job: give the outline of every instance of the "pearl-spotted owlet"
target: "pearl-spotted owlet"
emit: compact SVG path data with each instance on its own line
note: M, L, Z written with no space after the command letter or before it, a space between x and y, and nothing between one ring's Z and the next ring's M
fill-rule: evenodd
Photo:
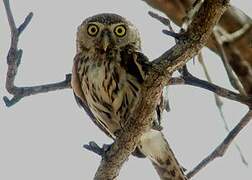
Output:
M143 83L150 64L146 56L141 53L141 42L139 33L135 26L124 18L115 14L99 14L88 18L78 27L77 38L77 50L72 71L72 87L77 101L84 109L96 125L111 138L115 139L124 126L125 122L132 112L137 102L142 82ZM156 107L156 112L153 116L153 128L143 135L134 153L137 156L141 156L148 157L155 166L159 168L159 173L163 173L162 176L169 180L185 180L183 172L162 133L159 129L155 128L154 125L160 122L160 104Z

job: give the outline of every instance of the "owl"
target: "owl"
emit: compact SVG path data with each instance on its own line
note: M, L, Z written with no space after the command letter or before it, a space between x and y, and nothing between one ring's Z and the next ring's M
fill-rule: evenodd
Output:
M110 137L114 139L121 133L123 133L123 129L138 100L141 86L145 79L149 69L151 68L151 64L148 59L141 51L141 44L140 35L136 27L130 22L121 16L114 14L105 13L92 16L88 18L78 27L76 43L76 55L74 59L72 71L72 79L71 83L77 103L82 106L94 123L104 132ZM160 101L152 118L153 124L153 128L143 135L134 153L136 155L142 157L148 157L158 170L159 174L171 180L185 179L183 172L180 167L161 131L156 125L159 124L162 110L162 97L160 97Z

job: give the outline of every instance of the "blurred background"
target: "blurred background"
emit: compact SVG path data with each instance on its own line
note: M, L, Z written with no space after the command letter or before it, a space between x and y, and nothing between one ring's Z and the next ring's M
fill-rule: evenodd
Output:
M23 179L28 180L58 180L75 180L92 179L100 161L99 156L82 148L83 144L93 140L100 144L113 142L99 130L76 104L70 89L25 98L15 105L9 108L5 107L4 102L0 100L0 179L7 180ZM148 16L147 12L151 10L157 12L140 0L113 0L101 1L97 0L87 1L66 1L54 0L34 1L30 0L22 1L14 0L10 2L17 26L21 23L30 11L34 12L34 18L19 40L19 46L24 52L16 81L16 86L28 86L60 81L64 79L66 74L70 72L75 51L75 35L77 27L86 17L103 12L114 12L126 17L138 27L142 38L143 52L151 59L155 58L174 44L174 39L162 34L161 30L165 28L160 23ZM165 135L182 166L190 170L216 147L226 136L226 131L215 103L213 94L205 90L186 86L171 86L169 90L169 95L171 111L165 114L163 125ZM242 162L239 153L233 143L228 150L224 157L217 159L192 178L196 180L228 179L233 180L239 179L244 180L252 179L252 147L251 143L252 131L251 122L239 135L236 140L249 164L247 168ZM0 97L6 95L10 97L5 89L5 79L7 67L6 58L10 42L10 32L4 7L2 2L0 8ZM119 179L123 180L130 179L143 179L150 180L159 179L149 160L130 157L128 162L124 164ZM207 49L203 49L204 58L214 83L226 88L232 89L220 59ZM247 111L246 107L238 103L224 99L224 114L230 126L234 127L241 118ZM250 16L252 16L250 1L231 0L232 4L241 9ZM205 78L200 63L191 61L187 64L190 71L198 77Z

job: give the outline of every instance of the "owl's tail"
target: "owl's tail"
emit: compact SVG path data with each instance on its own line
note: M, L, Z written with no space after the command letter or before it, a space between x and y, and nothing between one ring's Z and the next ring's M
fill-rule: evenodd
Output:
M164 180L185 180L187 179L183 172L183 171L181 167L175 157L168 143L161 132L153 129L143 135L141 139L140 143L138 147L143 154L149 158L152 162L161 179Z

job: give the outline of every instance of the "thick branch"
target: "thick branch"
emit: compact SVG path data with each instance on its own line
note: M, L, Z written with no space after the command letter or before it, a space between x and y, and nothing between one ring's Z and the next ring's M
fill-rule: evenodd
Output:
M123 163L127 160L128 156L132 153L140 139L142 135L147 129L151 127L151 116L156 106L157 101L159 98L163 88L162 81L159 76L152 74L151 73L148 79L151 81L146 81L145 85L141 88L141 96L135 109L132 115L128 120L128 122L123 129L122 133L115 141L111 148L106 155L106 158L103 159L97 171L95 176L95 180L110 179L115 179L118 175ZM155 77L156 81L153 81Z
M252 118L252 112L250 109L247 113L235 127L227 136L221 144L209 155L204 159L191 171L187 174L187 177L190 178L192 177L212 161L218 157L222 157L225 153L231 143L243 128L249 123Z
M162 55L154 61L155 68L157 68L157 71L163 70L165 67L166 73L171 74L175 71L183 67L189 59L193 57L205 44L205 43L210 36L214 27L225 10L226 9L226 5L228 1L224 1L218 0L220 1L209 2L204 2L198 12L194 14L193 19L187 28L187 32L181 32L184 38L179 40L176 45ZM206 21L210 19L213 21ZM223 3L224 5L225 8L223 8ZM162 73L165 71L161 71Z
M59 90L61 89L70 88L71 74L66 75L66 76L65 80L57 83L48 84L30 87L17 87L14 83L21 60L23 51L20 49L18 49L18 45L19 37L28 25L32 18L33 14L34 13L29 13L22 24L17 28L10 8L9 0L3 0L9 24L11 32L11 43L7 58L8 70L7 69L6 84L6 88L9 93L13 95L13 97L11 100L4 96L3 99L5 103L8 107L13 105L19 101L23 98L27 96L33 95L41 93L45 93L51 91Z
M101 163L96 173L95 180L107 179L116 179L123 164L127 159L130 154L135 148L141 136L151 125L150 118L159 97L164 86L167 81L167 73L169 75L180 68L194 55L195 55L206 42L211 33L212 29L217 22L227 6L228 1L224 0L213 0L211 1L204 1L199 10L193 18L192 23L188 27L188 31L185 33L186 37L183 41L181 40L170 50L165 53L159 58L154 61L153 66L153 70L150 72L141 89L141 94L137 105L124 128L122 133L112 146Z

